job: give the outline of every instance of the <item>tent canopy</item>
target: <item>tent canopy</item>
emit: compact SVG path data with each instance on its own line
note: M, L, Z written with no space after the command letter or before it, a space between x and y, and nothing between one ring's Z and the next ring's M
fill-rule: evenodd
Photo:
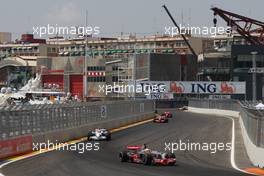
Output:
M263 103L259 103L259 104L255 106L257 110L258 109L264 109L264 104Z

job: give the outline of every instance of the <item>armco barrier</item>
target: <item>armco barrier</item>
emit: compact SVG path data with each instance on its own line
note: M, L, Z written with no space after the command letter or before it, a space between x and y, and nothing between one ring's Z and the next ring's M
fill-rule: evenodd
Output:
M138 100L134 101L116 101L94 102L52 105L42 105L20 106L0 107L0 141L4 142L10 140L20 138L24 136L32 135L32 139L34 143L38 143L50 141L51 142L62 142L86 136L89 130L99 127L111 129L153 117L155 109L155 102L148 100Z
M245 106L245 103L243 103L233 100L219 100L199 99L190 99L189 102L189 106L191 107L211 109L217 109L230 110L239 112L240 116L239 120L245 145L247 150L248 155L253 164L257 166L264 167L264 113L263 109L262 111L256 109L251 106Z

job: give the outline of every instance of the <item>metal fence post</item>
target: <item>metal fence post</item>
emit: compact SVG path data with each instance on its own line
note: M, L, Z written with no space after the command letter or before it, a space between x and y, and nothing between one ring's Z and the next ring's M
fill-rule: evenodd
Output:
M256 145L259 147L261 144L261 133L262 129L261 124L262 123L261 120L260 116L257 120L257 128L256 133L257 131Z

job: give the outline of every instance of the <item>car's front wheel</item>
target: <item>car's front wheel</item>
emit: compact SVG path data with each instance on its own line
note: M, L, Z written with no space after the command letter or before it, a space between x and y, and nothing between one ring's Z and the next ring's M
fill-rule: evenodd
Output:
M151 165L153 161L153 157L151 155L147 154L148 155L144 155L143 160L143 164L146 165Z
M106 139L107 141L111 140L111 134L109 134L111 133L107 134Z
M119 157L120 161L123 162L127 162L128 160L128 156L126 151L122 151L124 152L120 152Z
M92 135L93 136L92 132L89 132L87 135L87 140L91 140Z

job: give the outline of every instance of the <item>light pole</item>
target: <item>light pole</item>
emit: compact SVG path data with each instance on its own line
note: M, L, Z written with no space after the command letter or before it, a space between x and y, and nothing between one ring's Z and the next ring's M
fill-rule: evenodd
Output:
M120 91L119 80L120 75L119 72L119 68L120 70L119 65L121 64L117 63L117 68L118 68L117 72L117 76L118 86L118 99L120 95Z
M86 32L85 34L85 51L84 64L83 73L84 71L83 83L84 87L83 85L83 98L84 100L87 96L87 56L88 40ZM86 17L85 22L87 28L88 22L88 12L86 9Z
M251 52L252 56L252 70L253 68L252 77L252 90L253 88L252 93L252 101L255 102L256 100L256 55L259 53L255 52Z
M137 43L135 42L134 46L133 61L133 98L135 101L136 97L136 85L137 87L136 78L136 60L137 54L136 53L137 47Z

